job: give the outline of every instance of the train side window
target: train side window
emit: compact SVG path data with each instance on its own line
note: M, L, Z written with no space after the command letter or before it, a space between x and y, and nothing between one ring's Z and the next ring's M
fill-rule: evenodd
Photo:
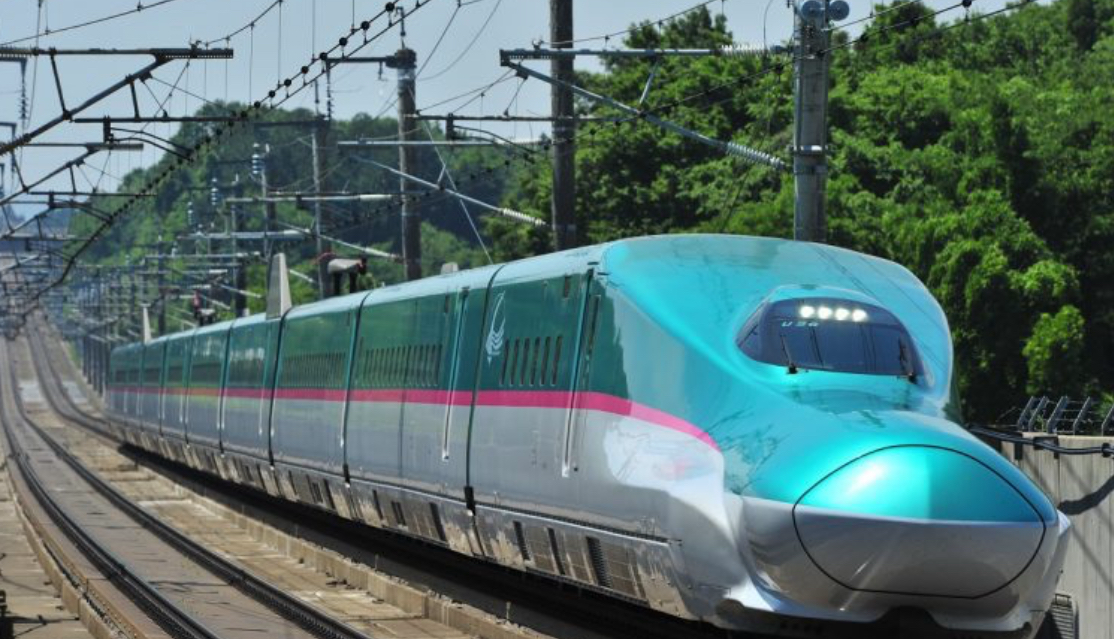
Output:
M529 384L532 386L537 383L538 366L540 362L541 354L541 337L535 337L533 345L532 358L530 363L529 376Z
M430 344L427 348L428 355L427 358L427 385L431 387L436 386L436 345Z
M512 341L512 356L508 381L509 386L515 386L515 377L518 366L518 360L520 348L519 349L520 341L518 338Z
M400 387L405 387L406 377L406 346L401 346L397 348L396 385Z
M435 386L437 381L436 370L437 364L436 355L437 347L431 344L428 348L427 368L428 372L427 377L427 385L431 387Z
M600 297L597 295L592 298L592 310L589 328L587 348L586 352L590 355L593 352L596 335Z
M434 362L433 383L435 387L440 385L440 371L442 360L442 354L443 350L441 344L437 344L434 350Z
M441 378L441 367L442 363L443 349L441 344L434 345L433 368L433 375L432 380L434 387L440 386Z
M540 377L538 381L538 385L545 385L546 381L551 344L551 337L547 335L544 339L544 345L543 356L540 363Z
M431 356L432 350L429 344L422 346L421 352L422 354L421 358L422 366L421 385L429 388L432 368Z
M508 347L504 349L502 367L500 377L500 386L506 386L508 366L511 358L510 347L508 344Z
M559 335L556 337L553 356L552 373L551 384L556 386L558 379L559 367L562 349L563 335Z
M396 373L395 380L396 386L403 386L405 382L405 347L396 347Z
M524 351L521 364L522 364L519 370L519 385L525 385L527 380L527 375L529 367L529 360L531 352L531 343L529 338L524 338L523 341Z
M409 387L413 385L415 368L414 364L415 356L415 347L412 345L406 347L405 352L405 366L404 387Z

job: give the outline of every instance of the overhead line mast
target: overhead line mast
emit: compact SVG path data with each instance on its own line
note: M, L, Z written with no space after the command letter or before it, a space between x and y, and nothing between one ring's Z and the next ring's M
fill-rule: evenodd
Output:
M794 4L796 45L794 86L795 96L794 140L792 149L795 191L794 239L815 242L827 242L827 227L825 201L827 172L827 112L830 60L829 50L831 22L845 19L849 13L849 5L843 0L803 0Z
M551 73L556 81L551 87L552 115L555 119L552 126L554 140L552 163L553 170L551 210L555 249L562 250L576 246L578 237L575 208L575 131L573 92L568 87L574 80L573 57L551 59ZM573 0L550 0L550 34L551 46L560 49L573 47Z

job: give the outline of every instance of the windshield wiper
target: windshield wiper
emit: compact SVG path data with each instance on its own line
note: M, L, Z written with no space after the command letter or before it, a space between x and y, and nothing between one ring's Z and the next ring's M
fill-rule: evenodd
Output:
M779 335L783 352L786 358L789 374L798 374L798 369L793 358L784 334L779 332Z
M899 354L899 363L901 364L904 376L912 383L916 383L917 375L909 357L908 348L903 340L899 336L898 340Z

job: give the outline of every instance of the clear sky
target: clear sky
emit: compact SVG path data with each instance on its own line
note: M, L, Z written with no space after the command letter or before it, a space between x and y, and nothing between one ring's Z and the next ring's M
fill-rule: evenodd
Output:
M549 87L541 82L508 79L465 106L476 94L450 99L492 83L507 71L499 66L498 49L524 47L548 37L548 0L431 0L405 21L405 43L418 54L417 104L428 113L495 114L548 115ZM233 61L175 62L161 68L139 93L142 111L151 113L156 100L166 100L165 109L174 116L192 112L206 99L256 100L280 78L295 72L312 54L335 42L354 23L377 14L384 4L377 0L285 0L227 44L236 51ZM171 0L165 4L101 24L40 37L38 46L123 48L188 46L191 41L216 41L214 46L224 46L226 35L250 23L274 0ZM135 8L137 0L0 0L0 44L32 46L35 40L14 41L49 29L53 30ZM575 0L575 37L584 38L620 31L641 20L657 20L693 6L699 0ZM358 112L394 115L394 72L369 65L350 65L334 70L335 117L346 118ZM715 13L723 12L738 42L785 42L791 34L792 16L784 0L714 0L707 6ZM66 104L77 104L151 60L143 57L67 57L58 59ZM89 182L109 189L131 168L153 162L161 152L150 148L142 153L100 154L77 176L79 189L89 188ZM57 116L60 108L48 58L28 66L26 83L33 101L32 126ZM26 149L21 163L26 180L38 179L78 152L74 150ZM0 64L0 121L17 121L20 81L18 64ZM43 141L89 142L101 139L100 126L67 124L42 137ZM130 96L124 92L92 109L85 115L130 114ZM386 55L399 48L401 32L397 29L361 51L360 55ZM545 127L521 125L496 127L499 133L527 137L543 131ZM863 0L851 0L850 22L867 16L871 7ZM314 91L307 90L286 105L314 108ZM1002 6L1003 0L976 0L975 9L987 12ZM147 131L169 138L173 125L153 124ZM619 38L582 43L591 47L619 44ZM59 178L46 185L68 190L69 178ZM935 9L955 4L950 0L926 0ZM591 60L577 60L579 68L594 68ZM9 193L13 185L9 170L4 187ZM10 169L10 158L0 158L6 169Z

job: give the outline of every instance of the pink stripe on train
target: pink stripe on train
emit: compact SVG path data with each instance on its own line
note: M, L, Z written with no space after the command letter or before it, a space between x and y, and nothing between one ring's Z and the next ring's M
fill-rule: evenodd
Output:
M681 418L634 401L603 393L589 391L577 393L566 391L489 391L477 392L476 405L483 407L554 408L568 409L575 399L576 409L597 411L622 416L628 416L682 433L699 440L719 452L719 446L710 435L695 425ZM454 391L423 389L357 389L350 392L338 389L285 389L276 389L274 395L277 400L344 402L350 396L352 402L379 403L405 403L465 406L471 405L472 395L471 391ZM266 389L230 389L225 389L225 396L266 400L271 393ZM196 389L190 389L190 394L217 395L218 389Z

